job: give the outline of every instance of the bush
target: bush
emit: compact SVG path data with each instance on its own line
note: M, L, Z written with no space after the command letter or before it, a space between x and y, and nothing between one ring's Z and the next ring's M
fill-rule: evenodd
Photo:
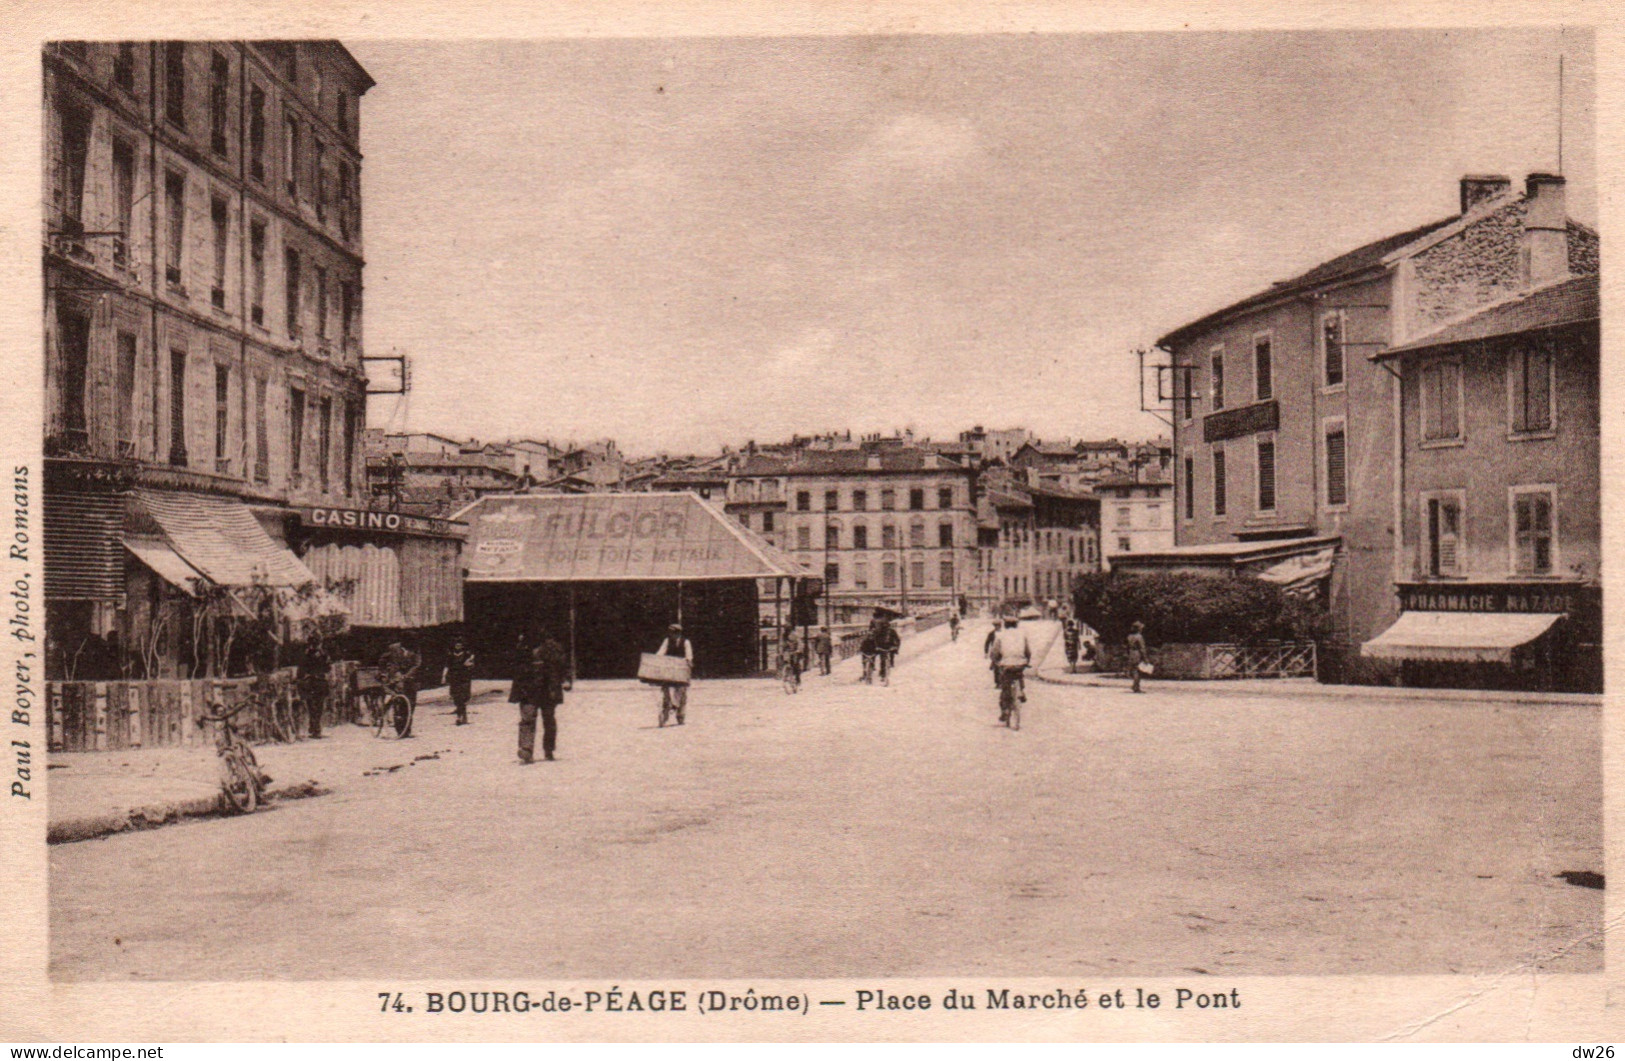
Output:
M1145 634L1150 644L1183 643L1221 643L1254 644L1263 642L1315 640L1325 632L1328 617L1319 603L1285 593L1277 585L1252 577L1220 577L1194 574L1130 575L1098 573L1082 577L1074 593L1075 614L1094 628L1106 644L1121 644L1136 619L1146 624Z

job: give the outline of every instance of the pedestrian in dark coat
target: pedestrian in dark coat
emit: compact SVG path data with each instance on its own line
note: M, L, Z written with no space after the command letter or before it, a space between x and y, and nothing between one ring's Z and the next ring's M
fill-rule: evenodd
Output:
M322 718L329 698L331 657L322 636L318 633L312 635L299 659L297 674L300 685L300 691L308 713L309 737L318 740L322 735Z
M533 648L515 676L508 700L519 705L518 754L521 763L527 764L533 761L537 716L541 717L543 729L543 754L545 760L553 761L557 738L556 707L562 702L564 689L568 681L567 668L563 652L556 641L544 634Z
M465 725L468 721L467 707L471 696L471 682L475 656L460 637L453 641L449 652L446 667L446 680L449 694L454 704L456 717L456 725Z

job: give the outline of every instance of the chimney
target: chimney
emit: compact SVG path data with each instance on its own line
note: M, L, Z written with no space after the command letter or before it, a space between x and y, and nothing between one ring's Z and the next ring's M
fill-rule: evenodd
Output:
M1463 215L1478 204L1508 192L1511 188L1511 179L1504 175L1482 175L1468 174L1460 178L1460 211Z
M1569 277L1567 223L1565 200L1565 178L1543 173L1528 174L1526 185L1527 211L1524 220L1524 240L1529 282L1531 286L1542 286Z

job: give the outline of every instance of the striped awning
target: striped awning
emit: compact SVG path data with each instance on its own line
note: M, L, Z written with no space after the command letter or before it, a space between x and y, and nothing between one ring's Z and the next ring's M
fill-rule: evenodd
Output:
M123 539L124 547L146 566L169 583L191 596L197 596L199 582L203 577L200 572L189 564L177 553L160 539L129 535Z
M1544 613L1473 613L1405 611L1389 629L1361 646L1362 655L1375 658L1462 663L1511 663L1515 650L1537 639L1564 616Z
M230 497L145 489L135 492L140 507L157 527L165 544L210 581L221 586L247 586L298 587L315 581L315 576L292 552L271 538L245 504Z

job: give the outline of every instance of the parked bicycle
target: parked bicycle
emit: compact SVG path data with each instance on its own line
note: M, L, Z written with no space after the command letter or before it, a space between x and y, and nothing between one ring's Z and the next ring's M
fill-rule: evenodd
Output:
M411 731L414 709L410 698L403 690L399 680L385 679L381 685L380 693L366 700L372 713L371 721L376 737L382 737L387 729L393 730L397 739L403 738Z
M209 712L197 718L198 727L215 724L214 740L220 768L222 792L228 806L241 813L252 813L264 799L265 788L272 779L261 770L251 747L230 720L250 705L262 704L257 697L251 695L235 707L229 709L217 702L209 703Z

